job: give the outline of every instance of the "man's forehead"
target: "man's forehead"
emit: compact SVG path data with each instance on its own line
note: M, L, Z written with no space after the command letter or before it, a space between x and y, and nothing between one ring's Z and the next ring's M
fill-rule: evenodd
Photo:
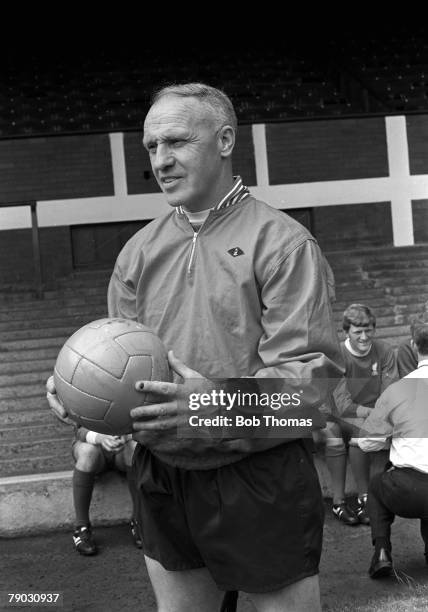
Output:
M184 97L173 95L168 95L155 102L149 110L144 123L144 129L145 131L162 127L167 126L188 127L196 125L201 122L207 123L212 116L206 104L202 104L194 97Z

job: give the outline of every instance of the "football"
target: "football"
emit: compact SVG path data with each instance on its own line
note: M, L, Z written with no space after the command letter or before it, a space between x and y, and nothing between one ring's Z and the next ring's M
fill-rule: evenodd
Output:
M148 398L134 388L137 380L150 380L169 381L171 378L166 349L157 335L147 327L131 320L118 318L104 318L84 325L67 340L58 355L54 370L54 382L58 398L68 412L70 418L78 424L96 432L113 435L132 433L132 423L129 413L132 408L149 403Z

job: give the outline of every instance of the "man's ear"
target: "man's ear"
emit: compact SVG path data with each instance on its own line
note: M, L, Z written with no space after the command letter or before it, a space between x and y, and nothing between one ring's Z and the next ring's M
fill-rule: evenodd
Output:
M222 157L229 157L232 153L235 143L235 131L233 127L228 125L224 125L219 131L218 136L220 147L220 153Z

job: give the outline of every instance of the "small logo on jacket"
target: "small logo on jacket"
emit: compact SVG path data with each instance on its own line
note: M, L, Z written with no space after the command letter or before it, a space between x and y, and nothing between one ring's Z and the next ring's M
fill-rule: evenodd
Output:
M238 247L233 247L227 251L232 257L236 257L244 254L244 252Z

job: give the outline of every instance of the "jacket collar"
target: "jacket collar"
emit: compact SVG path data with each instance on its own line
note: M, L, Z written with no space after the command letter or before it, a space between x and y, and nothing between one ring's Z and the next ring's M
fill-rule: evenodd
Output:
M217 211L232 206L237 203L241 201L245 198L250 194L249 189L243 185L241 176L237 175L238 176L234 176L234 182L233 186L229 192L221 199L219 203L212 207L211 210ZM180 204L176 209L177 214L181 215L185 215L186 213L182 206Z

